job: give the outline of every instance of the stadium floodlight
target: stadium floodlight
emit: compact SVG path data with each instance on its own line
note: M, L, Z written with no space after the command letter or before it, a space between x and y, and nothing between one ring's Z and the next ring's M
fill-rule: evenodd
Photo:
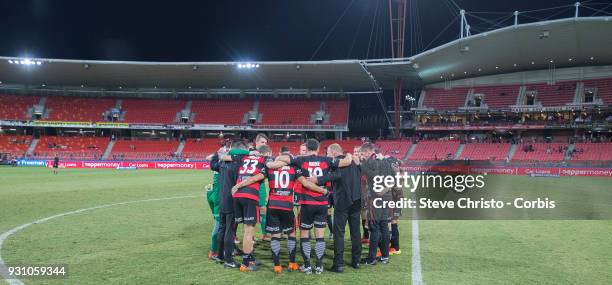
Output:
M27 58L23 58L25 59L13 60L9 59L8 61L10 64L25 65L29 65L27 66L34 65L41 65L42 63L42 61L34 60Z
M244 68L248 69L259 68L260 65L258 64L248 62L246 63L238 63L237 66L240 69L244 69Z

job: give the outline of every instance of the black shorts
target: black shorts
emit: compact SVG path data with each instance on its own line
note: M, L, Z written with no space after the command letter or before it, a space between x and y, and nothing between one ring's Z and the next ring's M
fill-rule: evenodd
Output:
M246 198L236 198L233 203L235 223L243 223L247 225L256 225L259 221L259 203L254 200Z
M58 164L53 164L53 168L58 168Z
M328 208L333 208L335 205L333 197L333 194L330 193L328 196Z
M301 205L300 216L300 230L308 230L312 229L314 224L314 228L325 228L327 225L327 213L328 205Z
M289 234L295 231L295 217L293 211L288 211L276 209L268 209L266 217L265 232L272 234L278 234L280 233Z

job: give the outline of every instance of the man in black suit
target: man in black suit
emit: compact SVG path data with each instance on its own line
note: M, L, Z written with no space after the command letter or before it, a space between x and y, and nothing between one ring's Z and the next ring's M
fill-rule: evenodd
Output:
M343 261L345 228L348 221L351 238L352 267L358 270L362 251L360 227L361 201L361 172L359 166L352 162L349 166L337 169L325 176L318 177L315 182L319 185L324 185L327 181L332 181L333 197L335 202L333 231L334 247L334 260L330 271L339 273L343 271L344 259ZM327 156L334 158L342 159L345 157L341 146L337 144L331 144L327 150Z

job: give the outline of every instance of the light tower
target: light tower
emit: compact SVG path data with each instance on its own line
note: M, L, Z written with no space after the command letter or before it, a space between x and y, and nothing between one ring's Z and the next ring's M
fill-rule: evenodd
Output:
M388 0L389 11L390 29L392 58L404 58L405 42L405 25L407 5L407 0ZM395 82L394 91L394 135L397 139L400 135L401 123L401 102L403 82L401 78L397 78Z

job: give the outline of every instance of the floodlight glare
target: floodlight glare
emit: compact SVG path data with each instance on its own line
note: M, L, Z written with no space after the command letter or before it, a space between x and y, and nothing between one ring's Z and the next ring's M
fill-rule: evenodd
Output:
M13 61L12 60L8 60L9 63L12 64L13 64Z
M256 68L259 68L259 64L256 64Z

